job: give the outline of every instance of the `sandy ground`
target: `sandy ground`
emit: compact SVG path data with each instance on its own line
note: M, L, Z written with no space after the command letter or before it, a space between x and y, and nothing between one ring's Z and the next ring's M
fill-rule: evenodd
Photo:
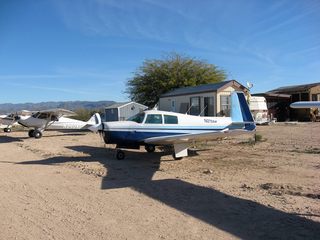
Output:
M173 161L171 156L160 151L150 154L143 151L126 151L127 159L120 161L115 160L114 151L105 147L99 135L91 133L74 133L46 132L41 140L27 138L27 132L0 133L0 239L245 239L320 239L320 123L309 123L307 124L281 124L258 127L258 134L262 136L263 141L253 145L248 136L196 145L199 151L191 151L192 156L179 161Z

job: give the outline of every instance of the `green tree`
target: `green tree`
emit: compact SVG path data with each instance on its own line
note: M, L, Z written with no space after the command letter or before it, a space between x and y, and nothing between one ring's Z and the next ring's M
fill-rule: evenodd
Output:
M226 74L223 70L212 64L210 64L205 61L174 53L170 53L162 59L153 59L144 61L141 67L138 68L134 74L133 78L129 79L127 83L126 93L130 96L131 100L135 101L148 106L149 107L153 107L158 102L160 95L176 88L212 83L220 82L226 79Z

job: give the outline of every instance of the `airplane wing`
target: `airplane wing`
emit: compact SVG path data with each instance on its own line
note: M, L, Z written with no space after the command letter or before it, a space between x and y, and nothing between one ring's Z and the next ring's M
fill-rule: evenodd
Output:
M21 111L16 112L16 115L29 116L30 116L34 113L36 113L36 111L21 110Z
M51 109L39 111L39 113L46 113L58 116L58 117L67 116L72 116L76 115L76 113L72 111L64 109L58 108L56 109Z
M243 134L248 133L252 133L252 131L250 131L243 129L237 129L233 130L225 129L221 131L219 131L205 132L193 134L183 134L170 136L158 137L154 137L146 139L145 138L145 143L152 144L159 144L159 145L187 143L189 142L196 141L214 140L215 139L222 138L230 136L234 136Z
M295 102L290 105L291 108L320 108L320 101L302 101L298 102Z

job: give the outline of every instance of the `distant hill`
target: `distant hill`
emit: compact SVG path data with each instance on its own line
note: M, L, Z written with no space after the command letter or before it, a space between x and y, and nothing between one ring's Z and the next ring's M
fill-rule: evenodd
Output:
M62 108L70 110L85 109L89 110L98 109L102 109L105 107L115 103L114 101L95 101L97 102L89 101L67 101L63 102L50 102L30 103L14 104L8 103L0 104L0 113L2 114L14 112L22 110L26 110L33 111L49 109L56 108Z

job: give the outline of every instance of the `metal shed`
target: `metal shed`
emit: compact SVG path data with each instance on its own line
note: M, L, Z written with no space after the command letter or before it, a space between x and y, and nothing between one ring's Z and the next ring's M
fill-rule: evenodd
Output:
M109 106L105 108L105 120L106 122L115 121L124 121L133 116L147 109L148 107L144 105L134 102L123 102L121 103L116 103Z

